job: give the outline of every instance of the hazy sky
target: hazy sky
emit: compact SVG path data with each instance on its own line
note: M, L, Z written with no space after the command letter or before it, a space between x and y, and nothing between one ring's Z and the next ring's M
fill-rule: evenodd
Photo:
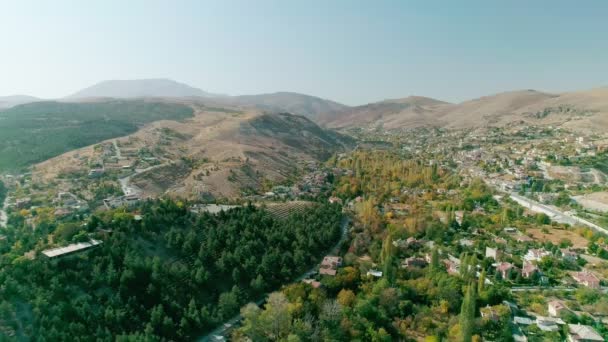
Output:
M0 0L0 95L25 94L49 98L65 96L105 79L170 78L216 93L247 94L281 91L295 91L332 99L349 104L359 104L387 98L423 95L450 101L457 101L508 90L533 88L550 92L608 86L608 1L535 0L423 1L286 0L156 1L151 0L49 1Z

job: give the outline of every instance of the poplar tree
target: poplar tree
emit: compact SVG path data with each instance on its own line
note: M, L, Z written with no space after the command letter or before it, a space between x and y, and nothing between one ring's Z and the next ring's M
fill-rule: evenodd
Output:
M440 266L439 256L438 249L434 247L431 253L430 268L431 272L436 272L439 270Z
M476 310L476 302L475 287L471 284L467 287L464 299L461 306L460 321L461 334L463 342L471 342L473 334L474 326L474 321Z

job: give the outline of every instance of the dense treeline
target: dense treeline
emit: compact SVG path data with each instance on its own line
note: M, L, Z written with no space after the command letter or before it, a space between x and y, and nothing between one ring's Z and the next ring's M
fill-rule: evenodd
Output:
M136 131L138 127L147 123L163 119L176 120L181 120L192 117L194 111L189 107L177 104L142 101L115 100L106 102L81 103L38 102L19 106L0 112L0 170L13 170L51 158L65 152L97 143L110 138L128 135Z
M246 206L215 215L194 216L180 203L169 201L147 202L140 210L144 220L138 221L129 213L111 212L92 217L85 229L91 232L111 229L102 246L94 250L54 261L45 261L41 255L35 261L21 260L0 272L0 315L14 318L12 324L18 332L20 326L29 326L22 334L43 341L69 340L73 341L114 340L117 335L119 340L189 340L237 313L241 305L286 282L303 272L339 239L341 214L339 205L315 205L301 214L295 214L284 220L276 220L262 209ZM73 233L56 238L72 240L80 233Z

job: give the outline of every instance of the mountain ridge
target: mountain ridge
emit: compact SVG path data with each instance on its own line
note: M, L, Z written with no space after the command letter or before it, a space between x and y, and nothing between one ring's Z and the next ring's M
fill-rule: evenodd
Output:
M304 116L314 121L318 121L321 115L328 116L332 116L350 107L343 104L330 100L315 96L293 92L284 92L279 92L251 95L242 95L220 98L215 98L214 100L227 105L246 106L250 106L266 112L287 112Z
M336 129L371 126L392 129L422 127L441 127L458 129L508 125L521 123L537 125L563 126L577 130L588 130L597 131L601 126L608 123L608 87L602 87L554 94L530 89L508 91L480 97L456 103L451 103L423 96L410 96L402 98L386 99L357 106L348 106L332 100L310 95L287 91L250 95L240 95L232 96L211 94L186 84L166 79L141 79L139 80L116 80L102 81L60 100L82 102L101 102L116 98L157 98L168 101L191 101L209 106L254 109L262 112L275 113L286 112L304 116L326 127ZM19 99L0 98L0 110L41 99L25 96Z
M382 127L386 129L394 129L420 127L440 127L458 129L464 129L517 124L542 125L572 129L576 131L597 132L608 126L608 87L601 87L587 90L555 94L529 89L504 92L455 103L449 103L432 99L423 101L416 97L392 100L385 100L351 108L332 119L322 121L325 126L339 129L361 127Z

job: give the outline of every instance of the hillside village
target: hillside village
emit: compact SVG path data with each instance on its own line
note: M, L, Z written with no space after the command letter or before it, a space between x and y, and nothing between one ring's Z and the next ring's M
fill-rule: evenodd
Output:
M485 340L507 335L515 341L536 341L568 339L572 341L604 341L608 332L608 304L606 294L608 276L607 203L603 202L608 168L608 138L600 135L583 136L561 129L546 129L529 126L466 131L431 129L384 131L374 129L349 131L360 143L352 152L337 153L325 163L310 161L303 164L303 172L288 182L266 187L243 198L264 206L281 217L303 209L311 199L340 204L353 221L342 247L323 258L314 272L307 273L302 282L319 291L340 297L347 288L363 300L372 294L357 290L381 285L383 289L401 288L446 275L446 281L475 288L477 299L473 331ZM60 189L52 191L39 185L30 174L2 177L9 190L6 205L9 226L23 221L33 229L51 219L68 222L85 219L96 210L137 209L144 198L140 189L129 181L138 173L174 161L161 154L130 149L128 142L113 141L95 147L97 157L86 174L65 177L56 184ZM393 322L391 335L403 333L418 340L433 334L449 336L457 333L449 329L460 310L460 298L439 297L422 300L412 298L414 305L401 323ZM34 258L37 250L43 255L54 258L58 249L78 253L102 243L109 232L101 229L93 234L74 236L72 244L54 245L52 241L47 248L24 252L23 257ZM202 199L191 203L193 213L230 211L240 205L209 205ZM423 306L433 307L446 306L448 315L442 318L420 311ZM247 325L246 318L241 329L233 326L216 334L240 336ZM272 203L301 203L280 209ZM4 244L9 244L15 235L4 234ZM420 326L423 319L431 319L433 323Z
M426 182L424 187L400 187L391 183L358 197L348 205L361 220L362 225L374 215L388 227L380 255L359 255L359 234L344 257L373 278L386 277L377 267L382 267L383 254L388 248L398 261L392 262L397 278L423 274L439 266L449 274L462 279L475 279L479 295L484 287L498 287L511 293L502 295L503 301L491 300L478 309L483 340L491 340L492 332L483 329L497 329L497 325L505 326L515 341L538 341L567 339L571 341L604 341L607 332L608 316L606 296L608 275L607 219L601 203L579 202L579 198L597 198L606 191L606 136L584 137L561 129L524 128L480 130L468 133L437 130L411 130L396 132L358 131L359 136L378 146L380 142L390 143L390 149L384 143L380 151L391 161L390 151L395 151L403 157L421 160L429 166L458 174L460 181L451 183ZM429 230L429 222L422 232L411 216L421 217L421 210L449 227L449 232L439 240ZM463 199L469 187L478 182L485 184L485 197L478 193L475 200ZM320 269L320 285L327 276L335 277L337 267L342 263L332 263ZM384 171L375 168L375 177L383 178ZM353 174L361 172L358 160ZM375 159L372 166L383 161Z
M302 117L285 114L268 114L236 108L211 108L198 103L192 120L183 122L165 121L149 125L132 135L106 140L35 165L22 174L2 174L3 204L0 214L0 248L7 263L42 262L58 263L103 255L116 238L117 224L100 224L100 217L116 216L115 222L130 222L128 227L150 224L143 213L160 200L171 200L195 217L228 217L252 205L280 222L326 207L342 206L341 239L319 259L311 260L293 284L285 283L281 293L291 295L288 300L306 302L306 298L291 296L292 287L303 286L323 297L324 305L338 305L341 323L318 337L342 340L387 336L421 341L435 337L457 342L464 334L487 340L544 341L548 340L599 341L607 338L608 308L606 293L608 273L608 135L546 125L529 125L525 122L465 129L432 127L396 127L377 125L342 128L339 133L324 130ZM247 338L252 317L241 315L206 336L213 339ZM223 311L208 303L214 317L196 327L205 331L226 319L237 307ZM573 111L562 107L539 112L540 119ZM366 303L383 301L373 313L359 311ZM319 311L303 311L292 317L294 323L302 317L319 315ZM16 335L25 334L9 322L3 329ZM173 244L177 233L172 228L165 237ZM414 99L433 106L445 104ZM286 152L275 151L277 142Z
M351 305L352 311L344 311L342 324L356 324L357 302L377 298L369 291L401 291L395 300L401 303L406 297L415 303L405 321L383 322L381 318L369 319L394 337L395 331L416 340L425 340L431 332L443 331L448 340L457 340L459 332L447 328L465 324L462 320L446 319L421 310L427 304L434 311L445 305L448 316L460 310L450 297L420 299L407 294L406 285L416 287L417 282L434 281L443 271L456 282L476 288L478 308L473 316L475 331L483 340L546 341L604 341L608 335L608 250L605 212L577 201L584 196L593 198L606 191L606 136L585 137L562 130L526 127L507 129L492 129L470 132L424 129L398 131L362 130L350 131L362 141L353 153L337 156L328 163L343 169L335 187L333 201L341 201L355 217L349 243L339 254L327 254L316 271L302 282L335 296L341 305ZM243 328L232 332L233 338L251 330L246 316ZM288 301L301 300L290 296L297 284L283 289ZM390 313L390 303L378 309L379 318ZM405 164L415 168L418 176L410 173L402 174ZM352 293L358 298L353 305L342 301ZM409 158L418 164L407 163Z
M45 1L3 1L0 6L2 54L0 92L0 342L182 342L608 342L608 45L606 25L608 1L388 1Z

